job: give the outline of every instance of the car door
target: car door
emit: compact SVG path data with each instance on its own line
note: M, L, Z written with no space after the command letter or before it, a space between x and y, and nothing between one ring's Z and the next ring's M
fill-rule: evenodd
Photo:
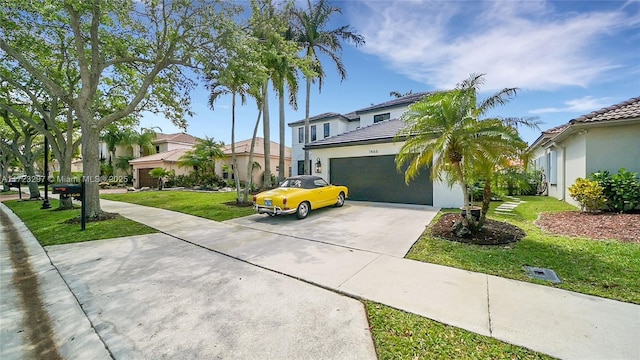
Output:
M333 203L333 197L331 191L331 186L329 186L327 182L322 179L314 179L315 192L317 193L318 201L318 207L322 207L329 206Z

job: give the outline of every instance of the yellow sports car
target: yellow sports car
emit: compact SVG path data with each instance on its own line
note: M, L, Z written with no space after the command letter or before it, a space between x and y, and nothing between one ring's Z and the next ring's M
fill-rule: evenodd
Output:
M317 176L303 175L288 178L277 188L259 193L253 197L254 209L259 213L265 213L271 216L296 213L297 219L305 219L311 210L334 205L340 208L344 203L345 199L348 195L348 188L345 186L337 186L328 184L323 178Z

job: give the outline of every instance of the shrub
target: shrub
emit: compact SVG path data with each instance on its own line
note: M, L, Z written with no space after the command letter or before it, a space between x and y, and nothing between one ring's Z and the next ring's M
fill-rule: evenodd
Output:
M596 181L581 178L577 178L575 183L568 189L570 194L581 206L581 211L593 212L601 210L605 205L607 201L604 195L604 188Z
M590 178L598 183L603 189L604 196L607 200L607 206L609 211L618 212L628 212L634 209L640 205L640 179L637 178L637 174L626 170L625 168L621 168L616 174L612 175L607 171L599 171L591 174Z

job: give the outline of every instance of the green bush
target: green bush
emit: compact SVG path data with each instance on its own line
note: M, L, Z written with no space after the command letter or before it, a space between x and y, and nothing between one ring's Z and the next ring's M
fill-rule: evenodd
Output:
M581 178L577 178L575 184L568 188L570 195L581 205L581 211L593 212L601 210L607 202L607 200L604 195L604 188L595 181Z
M625 168L621 168L616 174L612 175L607 171L599 171L591 174L589 178L595 181L603 188L604 195L607 200L607 206L609 211L616 212L628 212L634 209L640 205L640 179L638 179L637 174L626 170Z

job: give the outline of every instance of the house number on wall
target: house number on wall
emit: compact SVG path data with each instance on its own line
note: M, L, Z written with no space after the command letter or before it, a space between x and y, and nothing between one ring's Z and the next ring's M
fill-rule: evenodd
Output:
M369 153L373 154L377 154L378 152L379 151L375 149L371 149L370 148Z

